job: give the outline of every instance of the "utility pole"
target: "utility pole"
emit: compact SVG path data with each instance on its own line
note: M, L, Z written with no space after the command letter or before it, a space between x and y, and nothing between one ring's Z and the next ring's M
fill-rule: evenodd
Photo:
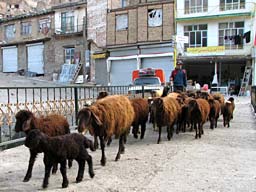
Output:
M83 72L83 79L84 83L87 82L87 76L86 78L87 72L87 54L86 54L88 50L87 34L87 6L86 4L85 15L83 19L83 49L84 55L83 53L84 57Z

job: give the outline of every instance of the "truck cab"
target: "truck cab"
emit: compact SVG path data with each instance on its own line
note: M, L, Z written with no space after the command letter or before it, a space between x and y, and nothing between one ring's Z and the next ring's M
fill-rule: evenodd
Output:
M143 68L145 69L134 70L132 73L132 84L133 86L129 88L128 93L131 94L139 94L143 92L146 93L152 93L152 91L157 91L155 90L162 92L165 84L165 77L163 69L147 68Z

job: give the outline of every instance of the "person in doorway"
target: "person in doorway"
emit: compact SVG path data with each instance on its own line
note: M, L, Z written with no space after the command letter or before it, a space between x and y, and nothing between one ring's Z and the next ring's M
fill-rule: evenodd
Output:
M174 70L173 70L171 74L170 79L171 84L173 84L173 86L174 92L178 92L180 91L182 92L186 90L187 83L187 79L186 70L184 69L182 69L183 62L181 60L177 60L176 66Z

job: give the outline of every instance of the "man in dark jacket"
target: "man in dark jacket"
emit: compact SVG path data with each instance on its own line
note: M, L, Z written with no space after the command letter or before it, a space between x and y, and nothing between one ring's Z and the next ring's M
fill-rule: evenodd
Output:
M176 64L176 66L174 70L172 72L170 78L170 82L172 83L173 81L174 92L179 91L185 91L185 89L187 85L187 79L186 70L184 69L182 69L183 62L180 60L178 60Z

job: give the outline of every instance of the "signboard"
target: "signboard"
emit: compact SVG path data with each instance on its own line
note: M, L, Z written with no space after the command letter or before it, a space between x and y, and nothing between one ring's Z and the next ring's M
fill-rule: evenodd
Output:
M94 54L92 55L92 59L102 59L107 57L107 54L105 53L102 53L98 54Z
M186 36L176 35L176 42L179 43L188 43L188 36Z
M198 56L215 55L224 55L225 53L225 47L223 46L210 46L208 47L201 47L191 48L187 48L187 56Z

